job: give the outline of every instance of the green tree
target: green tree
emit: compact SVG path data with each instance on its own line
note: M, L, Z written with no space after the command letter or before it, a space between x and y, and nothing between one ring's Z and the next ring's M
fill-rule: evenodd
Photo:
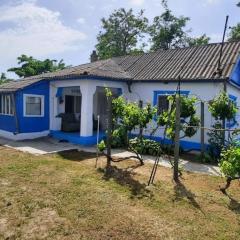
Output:
M165 10L163 14L154 18L153 23L149 28L149 35L150 33L152 43L151 50L166 49L174 48L178 47L182 47L186 45L187 32L183 29L185 28L187 23L190 19L190 18L182 16L178 17L174 16L169 8L168 9L167 1L162 1L163 6Z
M202 36L194 38L190 38L192 37L187 38L187 42L190 47L197 46L205 45L209 43L210 39L210 37L209 37L205 34L202 35Z
M42 61L40 60L34 59L32 56L22 55L21 56L17 58L19 66L20 64L21 66L20 67L16 67L8 69L9 72L13 72L19 76L20 77L28 77L41 74L43 73L52 72L66 68L66 66L62 59L61 61L47 59Z
M110 15L108 19L102 18L102 32L101 30L97 37L98 42L96 46L99 58L103 59L130 54L133 52L138 52L139 50L137 48L140 44L140 42L144 36L144 32L146 32L147 28L148 20L143 15L144 11L142 10L135 16L132 9L127 11L123 8L116 10ZM144 47L144 43L140 46L140 50Z
M229 35L229 39L227 40L231 41L240 40L240 24L239 22L236 26L232 27Z
M0 85L10 81L12 80L7 78L5 73L1 73L0 81Z

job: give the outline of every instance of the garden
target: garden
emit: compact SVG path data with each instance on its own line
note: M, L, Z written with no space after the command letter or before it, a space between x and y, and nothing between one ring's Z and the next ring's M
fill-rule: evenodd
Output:
M137 158L142 166L144 163L142 155L148 155L157 156L152 170L148 184L153 183L158 166L160 157L168 155L173 169L173 178L177 183L181 174L181 166L179 166L179 154L185 154L180 145L181 139L193 137L199 129L206 129L199 118L196 113L196 104L198 100L196 97L192 97L181 95L177 91L175 95L168 96L168 99L170 108L158 114L157 108L148 103L143 108L143 103L129 102L122 96L114 99L110 90L106 88L106 94L108 101L108 120L107 139L98 144L98 150L108 158L106 172L111 172L111 162L119 162L126 159L120 159L114 160L111 156L111 148L123 148L133 153L132 158ZM235 103L229 97L226 92L222 91L213 99L207 103L209 112L215 120L210 129L208 127L208 144L203 151L194 158L201 162L219 165L221 171L226 180L226 185L219 189L225 194L232 181L240 179L240 151L238 139L240 130L236 128L227 128L226 121L232 121L236 123L235 118L238 109ZM146 138L143 133L149 126L152 122L156 123L152 133L156 132L158 128L164 128L164 136L160 141L152 140L151 135ZM169 157L174 155L174 160ZM139 131L136 135L136 129ZM134 130L135 134L132 134Z

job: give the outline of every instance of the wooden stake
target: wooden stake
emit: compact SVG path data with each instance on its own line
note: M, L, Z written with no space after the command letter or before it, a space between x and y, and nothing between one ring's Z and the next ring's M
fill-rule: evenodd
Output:
M108 104L107 109L107 168L108 170L111 165L111 149L112 133L112 96L108 96L107 100Z
M205 122L204 117L204 102L201 102L201 156L202 160L204 158L205 148L205 142L204 127L204 120Z
M175 182L178 182L179 180L179 153L180 139L179 141L180 135L180 95L178 94L176 94L176 113L175 130L175 140L174 157L174 169L173 178Z

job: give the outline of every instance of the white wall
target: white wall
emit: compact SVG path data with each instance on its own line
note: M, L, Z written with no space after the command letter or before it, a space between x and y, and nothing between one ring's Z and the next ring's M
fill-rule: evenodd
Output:
M51 82L50 87L50 130L60 130L61 126L60 119L55 117L59 114L58 100L56 96L57 90L60 87L79 87L82 95L81 121L81 127L80 135L85 137L92 136L93 132L93 123L92 118L94 109L93 104L93 97L97 87L121 88L125 93L127 89L127 84L122 82L116 81L103 81L90 79L86 80L78 79L76 80L67 80L57 81Z
M140 98L145 104L149 102L153 104L154 91L175 91L177 88L177 83L167 83L169 84L161 83L137 83L132 85L132 94L127 94L127 98L131 101L139 101ZM214 98L223 88L223 83L211 83L213 82L205 83L196 83L190 82L192 83L186 82L188 83L181 83L181 91L190 91L189 96L196 96L204 101L208 101ZM205 104L205 126L210 127L214 121L214 120L208 110L207 104ZM196 135L191 138L184 138L184 140L194 142L200 142L200 130ZM158 130L154 136L163 136L163 130ZM200 102L197 106L197 113L200 118ZM150 134L152 127L150 126L148 130L145 134ZM207 134L205 131L205 143L207 143Z
M129 93L128 89L127 84L123 82L113 81L103 81L90 79L88 80L68 80L51 82L50 93L50 99L51 97L50 106L50 124L51 130L59 130L60 126L58 121L55 117L58 111L57 106L58 105L56 96L57 88L62 87L79 86L82 94L81 133L82 136L92 136L92 115L94 111L95 107L93 104L93 97L97 86L104 87L121 88L123 92L123 96L127 98L129 101L133 101L137 102L142 99L145 104L149 102L153 104L154 91L175 91L177 88L177 83L168 83L168 84L156 82L156 83L151 82L139 83L133 83L131 87L132 93ZM190 91L190 96L195 96L205 101L208 101L212 99L223 89L223 83L203 82L199 83L195 82L182 82L181 85L181 91ZM210 127L215 122L208 110L207 104L205 104L205 126ZM236 88L228 84L227 90L229 94L231 94L237 97L238 104L240 107L240 91ZM200 130L194 137L188 139L183 140L194 142L200 142ZM197 105L197 113L200 118L200 102ZM163 130L159 130L155 135L162 136L163 134ZM205 132L205 143L207 143L207 132ZM149 134L151 131L150 126L148 130L145 134Z

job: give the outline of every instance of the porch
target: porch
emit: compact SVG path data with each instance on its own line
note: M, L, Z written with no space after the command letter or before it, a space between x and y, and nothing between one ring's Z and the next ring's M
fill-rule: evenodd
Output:
M54 87L51 86L51 94L52 100L50 110L50 136L59 140L82 145L95 145L97 141L98 115L99 117L99 142L104 138L107 127L107 99L105 93L105 86L98 86L97 83L84 81L78 82L79 86L69 85L73 82L61 82L58 84L54 84ZM111 86L107 86L112 92L115 97L119 96L122 92L122 88ZM77 80L73 83L77 84Z
M97 143L97 132L94 132L92 136L87 136L89 137L82 136L77 132L72 132L54 131L50 131L50 136L62 142L67 142L80 145L87 146L96 145ZM104 139L106 135L104 131L100 131L102 132L99 132L99 142Z

